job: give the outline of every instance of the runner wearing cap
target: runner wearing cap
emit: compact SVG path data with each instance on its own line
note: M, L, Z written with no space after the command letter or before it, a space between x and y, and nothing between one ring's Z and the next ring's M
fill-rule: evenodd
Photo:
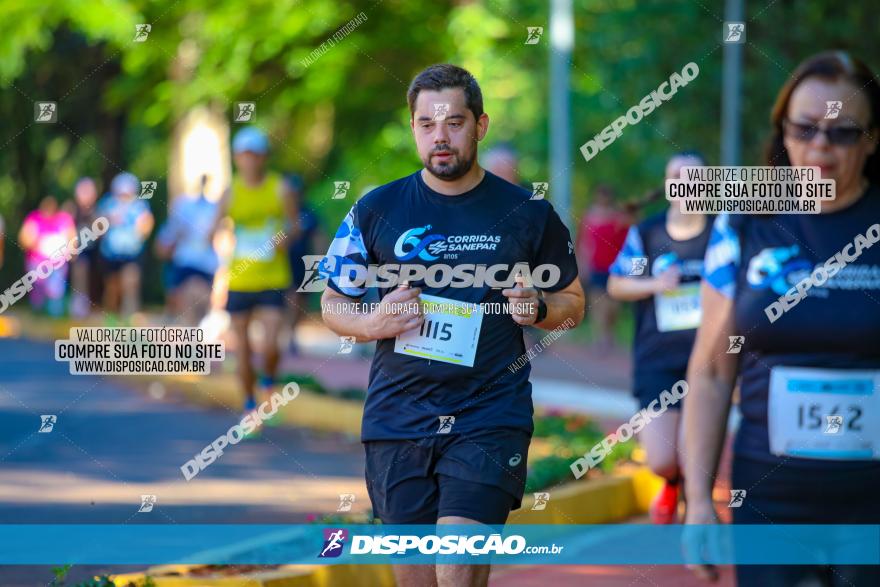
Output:
M520 369L510 368L525 354L522 327L530 324L545 329L573 327L583 316L584 301L569 232L547 200L530 200L531 193L483 170L477 162L477 143L485 137L489 123L478 84L469 72L452 65L433 65L416 76L408 91L412 131L424 169L373 190L354 205L339 228L321 268L329 278L321 303L325 322L337 334L376 343L361 431L366 453L366 483L376 516L387 524L504 524L511 510L519 507L524 488L533 415L528 363ZM356 304L368 288L345 278L354 265L406 265L429 269L424 280L379 287L380 305L364 310ZM489 565L395 566L398 585L486 585ZM542 265L552 269L540 290L514 278L518 262L531 271ZM505 265L495 273L498 287L466 278L472 268ZM501 311L481 311L479 303L497 303ZM453 268L461 278L447 279Z
M685 379L688 360L700 320L699 285L711 224L703 214L683 214L678 201L667 209L630 228L623 247L610 269L607 293L618 300L635 302L636 323L633 344L633 390L641 408L654 410L661 391L671 389L676 382ZM679 428L681 401L646 425L640 434L650 469L665 480L664 487L651 504L650 513L654 523L669 524L677 522L679 487ZM672 156L666 167L665 179L678 179L682 167L706 165L702 156L692 151Z
M99 245L99 252L102 264L102 272L105 278L104 299L106 309L126 317L137 311L140 305L141 261L144 244L154 226L154 218L146 202L136 197L140 192L140 183L132 173L123 172L115 176L111 183L110 192L99 201L96 215L108 218L109 226L107 233L102 236Z
M279 360L278 340L285 300L285 290L290 287L291 278L286 253L289 239L298 233L298 209L292 190L280 174L266 170L269 147L268 139L263 131L250 126L239 129L232 141L236 174L221 200L218 221L227 215L234 224L235 246L229 270L229 289L226 309L230 314L237 345L238 370L245 397L244 408L246 414L256 408L257 374L252 362L252 347L248 337L248 330L256 308L262 312L264 330L263 369L259 384L267 392L274 382Z
M772 112L772 138L765 165L820 167L822 178L835 180L836 200L821 202L821 214L721 215L715 221L706 255L702 299L703 315L688 369L689 394L684 412L687 515L688 524L716 524L712 490L724 441L734 382L739 378L742 420L734 442L731 487L743 501L732 512L734 524L879 524L877 497L880 493L880 389L880 223L880 158L877 151L880 122L880 88L873 73L863 63L842 52L814 55L800 65L782 88ZM789 564L782 566L740 565L736 570L739 585L880 585L880 566L816 566ZM718 576L713 567L695 566L696 573L711 578ZM804 548L805 560L821 560L821 554ZM826 116L830 103L842 106L834 118ZM806 279L809 287L801 298L796 287Z

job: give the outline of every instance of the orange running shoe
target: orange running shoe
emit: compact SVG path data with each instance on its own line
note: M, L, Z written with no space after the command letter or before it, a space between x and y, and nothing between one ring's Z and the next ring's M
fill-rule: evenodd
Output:
M650 508L650 517L653 523L658 524L675 524L678 520L678 509L679 483L671 483L667 480L662 489L652 502Z

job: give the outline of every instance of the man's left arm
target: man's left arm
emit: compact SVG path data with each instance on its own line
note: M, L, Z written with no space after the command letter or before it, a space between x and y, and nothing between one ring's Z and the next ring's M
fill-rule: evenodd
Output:
M585 297L578 276L578 268L570 233L557 214L551 207L548 212L546 221L539 245L530 264L532 268L545 264L554 265L558 270L559 283L539 290L530 283L526 283L524 278L518 276L515 288L506 289L502 292L511 304L511 316L516 323L522 325L533 325L541 329L552 330L563 324L571 329L582 321L585 311Z
M507 297L512 309L511 316L516 323L522 325L530 325L547 330L552 330L564 324L569 328L575 327L582 321L585 311L585 297L579 280L575 279L566 287L556 292L542 292L533 287L526 287L522 278L518 276L516 287L503 290L503 294ZM547 310L541 311L541 298Z

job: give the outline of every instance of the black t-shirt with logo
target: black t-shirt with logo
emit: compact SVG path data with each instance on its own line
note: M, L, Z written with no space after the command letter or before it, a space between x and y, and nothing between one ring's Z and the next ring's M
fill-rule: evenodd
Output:
M339 280L339 268L349 262L363 265L412 264L429 268L436 264L506 265L512 270L517 263L527 263L532 270L545 263L559 267L559 281L540 289L551 292L566 288L578 275L569 231L547 200L532 200L529 192L488 172L478 185L466 193L450 197L431 190L418 172L377 188L359 200L352 208L338 230L322 265L330 288L348 297L361 298L368 290ZM379 339L372 364L362 430L362 440L407 439L427 437L438 433L442 417L455 416L450 431L464 433L490 427L505 427L532 431L532 409L529 365L511 369L525 352L522 330L507 313L484 312L472 367L395 352L395 339ZM476 284L470 287L452 287L452 283L432 288L423 281L411 285L422 287L422 294L472 304L506 303L501 287ZM395 288L377 287L380 300ZM508 279L508 270L495 273L497 279Z
M684 377L700 318L699 305L699 287L705 253L713 220L708 217L705 228L691 239L673 240L666 228L667 211L663 211L630 228L623 247L610 270L611 274L624 277L647 278L654 277L676 266L680 272L679 288L637 301L634 305L636 325L633 346L633 367L637 376L655 372L676 372Z
M759 460L791 466L834 468L880 467L876 460L799 458L771 453L769 437L769 392L774 368L806 368L839 371L880 371L880 243L862 248L861 254L823 284L810 287L806 296L771 322L765 309L843 249L849 254L857 250L850 245L863 237L872 225L880 222L880 188L873 186L858 201L843 210L815 215L791 215L720 216L715 225L705 260L706 281L718 291L734 300L736 334L744 336L740 358L740 407L743 417L735 445L735 452ZM867 431L862 426L869 417L850 407L846 395L840 394L840 401L814 407L807 399L789 417L812 430L819 436L824 433L865 435ZM834 431L825 420L835 408L842 417L842 429ZM828 390L840 389L830 379L819 377L813 384ZM788 390L809 391L808 385L788 383ZM880 389L865 389L872 394L880 393Z

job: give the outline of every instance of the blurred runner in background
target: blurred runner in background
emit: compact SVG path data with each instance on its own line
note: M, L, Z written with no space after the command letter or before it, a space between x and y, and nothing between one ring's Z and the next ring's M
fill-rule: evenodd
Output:
M686 377L688 359L701 318L699 290L705 252L708 243L711 224L703 214L682 214L677 202L667 209L630 228L623 248L612 266L608 286L609 295L619 300L635 302L636 331L634 337L633 364L634 393L641 409L651 408L654 414L660 393ZM677 522L680 478L679 449L681 402L674 404L642 430L640 435L647 454L647 462L652 471L665 479L665 485L651 505L650 514L654 523L669 524ZM672 157L666 167L665 179L678 179L682 166L705 166L704 158L696 152L684 152Z
M60 210L55 196L48 195L41 200L39 208L26 216L19 234L19 242L25 253L25 268L28 272L36 270L37 266L51 258L54 253L66 247L76 234L73 218L66 212ZM29 299L34 310L47 312L50 316L59 317L64 313L64 297L67 280L68 267L66 263L56 268L45 278L40 275L33 283L33 288L30 292Z
M208 178L206 174L201 177L200 193L196 196L186 195L179 196L173 203L167 220L158 233L155 246L158 257L168 261L166 268L167 274L166 290L172 322L188 326L197 326L208 311L214 275L218 266L218 257L213 244L214 233L217 226L218 205L208 200L204 194Z
M519 165L519 158L515 149L510 145L506 143L500 143L488 150L483 158L483 168L488 171L515 185L520 185L520 178L518 169ZM531 190L531 185L526 188Z
M72 260L71 275L71 283L72 287L70 309L71 315L75 317L84 317L89 314L92 304L95 300L94 293L95 289L94 282L98 272L97 251L97 242L90 242L88 246L78 254L76 258ZM89 177L82 177L76 184L74 194L75 211L74 216L77 234L82 234L83 228L91 228L97 216L96 207L98 192L97 187L93 179Z
M298 353L295 335L295 329L299 319L308 311L308 293L298 292L306 273L306 267L304 261L305 255L312 255L319 251L325 251L329 243L320 230L319 218L305 203L305 184L299 175L292 173L287 175L287 180L293 192L297 202L299 211L299 232L297 237L291 239L288 249L288 257L292 279L291 287L287 295L287 301L291 327L289 350L293 355Z
M282 326L286 292L292 284L287 254L290 239L299 235L297 202L293 190L279 173L266 170L270 143L265 133L254 127L244 127L237 132L233 140L233 153L236 172L221 201L219 218L228 217L234 222L235 247L229 273L229 288L227 305L236 339L238 370L244 394L244 414L256 409L257 374L252 364L252 348L249 338L249 329L255 310L261 309L264 368L259 381L260 388L267 392L274 383L279 360L278 337Z
M629 217L617 206L613 189L605 185L599 185L596 189L593 202L585 213L581 221L577 237L579 271L584 289L587 293L587 302L598 348L602 351L610 350L614 343L614 329L620 305L606 293L610 267L624 243L629 225Z
M100 240L99 249L104 279L104 303L106 311L121 314L123 318L128 318L140 308L141 263L144 244L154 227L154 218L146 202L137 198L140 191L140 183L132 173L123 172L114 177L111 183L110 192L101 199L98 205L97 214L107 218L110 224L108 231Z

